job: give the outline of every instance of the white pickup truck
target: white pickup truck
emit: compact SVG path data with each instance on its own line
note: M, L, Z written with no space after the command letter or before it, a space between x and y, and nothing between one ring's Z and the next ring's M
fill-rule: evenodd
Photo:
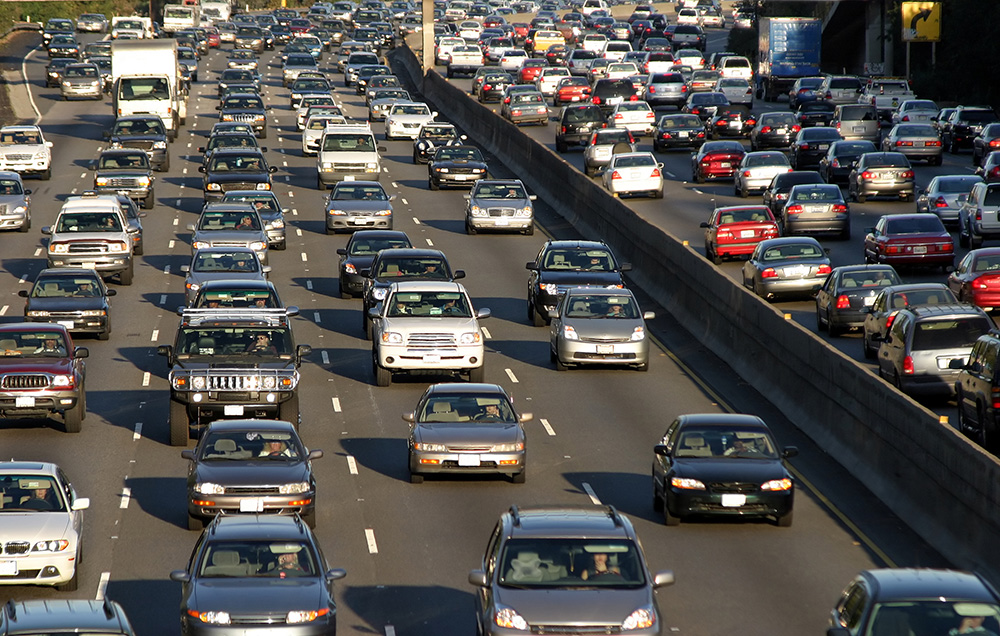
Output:
M858 99L859 103L872 105L876 107L880 119L888 120L901 102L915 98L916 96L905 79L873 79L869 80Z

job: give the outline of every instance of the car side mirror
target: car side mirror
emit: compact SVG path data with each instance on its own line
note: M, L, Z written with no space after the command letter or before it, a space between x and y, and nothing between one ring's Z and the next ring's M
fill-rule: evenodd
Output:
M190 582L191 578L188 572L184 570L175 570L170 573L169 578L173 581L184 583Z
M198 168L198 172L202 173L206 173L207 171L205 166L199 166Z
M782 449L781 457L786 459L797 456L799 453L798 448L794 446L787 446Z
M548 317L551 319L557 319L559 316L558 310L554 309L552 309L548 311Z
M186 229L193 232L197 229L196 228L195 224L191 223L189 224L187 224Z
M981 366L979 362L974 362L970 364L966 365L962 358L954 358L949 361L949 369L956 370L968 370L973 373L977 373L981 370Z
M324 456L324 452L320 449L315 449L310 451L307 457L307 460L313 460L322 458Z
M109 296L108 297L117 295L117 290L112 288L106 289L105 296Z
M654 574L653 581L653 587L656 588L671 585L675 583L675 576L673 571L667 570L661 571Z
M362 269L359 273L360 276L364 278L371 278L371 270L369 269Z
M406 422L411 423L415 422L415 413L413 412L402 413L401 418Z
M667 457L670 453L670 446L665 444L656 444L653 449L654 455L662 457Z
M72 502L71 509L75 511L84 510L90 507L90 498L77 498Z
M463 270L455 270L453 273L452 280L456 280L465 278L466 274L467 273Z
M347 574L346 570L339 568L329 569L325 574L325 578L328 582L345 578Z
M222 106L220 105L216 105L215 108L215 110L222 110Z
M698 226L701 228L709 228L711 227L709 223L707 222L703 222Z
M199 147L198 150L199 153L204 153L206 152L206 148L204 147Z
M50 141L46 141L44 145L48 148L53 148L54 144Z
M530 262L527 262L525 266L526 269L532 271L537 271L538 267L536 263L534 261Z
M26 298L29 297L29 291L27 290L19 290L18 292L18 296Z
M385 146L377 146L377 150L382 153L386 152L387 150Z
M371 319L377 319L381 316L377 307L371 307L368 311L368 317Z
M486 587L488 584L486 573L482 570L474 570L469 572L468 579L469 583L478 587Z
M286 315L290 317L298 316L300 313L300 308L297 306L288 306L286 309Z
M477 311L476 318L479 319L486 319L491 317L491 310L488 308L482 308Z
M195 458L194 451L189 449L187 450L183 450L180 454L182 458L187 459L193 461Z
M110 131L106 130L102 132L102 138L106 140L110 138L112 136L111 135Z
M159 345L157 348L157 354L167 358L167 363L169 366L173 366L174 359L173 353L173 349L172 345Z
M51 235L51 227L49 226L43 226L40 231L44 235Z
M619 270L622 272L632 271L633 267L631 263L622 263L620 266Z
M179 269L180 273L188 273L190 270L190 265L181 265Z
M30 189L25 189L23 193L27 196L32 194L32 190Z
M534 418L533 413L529 412L519 414L519 420L521 423L532 421Z
M645 311L643 315L643 319L646 320L651 320L655 319L655 312L651 311Z
M270 166L268 169L268 173L273 174L277 172L277 167L275 166Z
M310 345L303 344L296 346L296 356L301 359L301 358L306 357L312 353L312 348Z

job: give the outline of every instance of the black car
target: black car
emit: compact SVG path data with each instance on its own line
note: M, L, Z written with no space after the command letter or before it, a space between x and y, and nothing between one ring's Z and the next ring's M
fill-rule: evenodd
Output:
M63 72L67 66L77 61L72 58L57 58L50 59L46 66L46 88L60 87Z
M239 49L247 49L252 50L258 53L263 53L265 46L265 38L264 29L256 26L240 26L237 30L234 42L234 48Z
M265 105L260 95L252 93L234 93L223 97L221 104L216 107L220 114L219 122L235 121L250 122L257 138L267 138L266 117L266 112L271 108Z
M355 91L357 95L365 95L369 84L373 77L384 75L392 75L392 70L387 66L379 64L380 65L366 65L359 68L355 82Z
M793 516L794 482L783 461L798 454L796 447L779 448L767 425L758 417L753 415L712 413L683 415L674 420L655 447L652 467L654 507L661 511L666 525L673 526L690 517L701 515L715 515L733 517L772 517L779 527L791 527Z
M303 77L295 80L290 87L290 100L289 107L293 110L298 109L304 97L313 95L332 96L333 87L328 79L316 77Z
M636 101L638 97L635 86L630 79L610 79L604 78L596 82L591 93L591 102L600 108L605 119L614 110L614 106L623 101Z
M605 111L596 101L595 104L583 104L566 106L562 112L557 126L555 142L557 151L561 153L566 152L570 145L585 147L594 130L607 127L607 114L611 112L613 107Z
M516 83L514 79L510 74L501 71L487 74L483 77L483 81L478 90L478 100L480 103L493 102L499 102L507 88Z
M78 60L80 56L81 48L74 35L55 35L48 44L47 51L49 58L69 58L74 61Z
M360 271L363 281L362 325L366 339L371 339L372 331L371 322L368 316L369 309L378 306L384 299L390 285L395 282L421 280L450 282L464 278L466 273L462 270L452 270L447 258L442 251L428 248L395 248L384 249L377 254L369 269Z
M117 118L107 135L110 148L118 148L141 149L148 155L150 163L154 166L157 171L168 171L170 164L168 149L168 135L162 120L156 115L131 115Z
M549 312L555 308L560 296L569 288L587 286L607 288L626 286L621 273L631 270L631 264L618 262L609 246L602 241L550 240L543 245L534 261L525 264L529 272L527 300L527 316L529 323L539 327L549 324Z
M478 147L469 145L456 145L438 148L428 164L428 182L430 190L437 190L444 186L470 187L476 182L482 179L488 178L489 172L487 163Z
M695 92L689 94L687 101L680 111L693 114L701 118L706 124L711 121L718 111L722 109L730 106L728 99L722 92Z
M42 269L37 276L30 290L20 290L17 295L26 298L24 313L26 322L53 322L63 325L72 333L83 333L96 334L100 340L107 340L111 335L110 307L109 297L116 295L116 290L107 288L101 276L91 269L63 268Z
M198 147L198 152L203 153L203 158L202 165L207 166L215 151L222 148L258 148L265 153L267 149L260 147L255 136L251 134L235 132L225 132L211 136L205 146Z
M61 18L50 18L42 31L43 46L47 47L51 40L58 35L73 35L77 32L74 23L71 19Z
M814 169L819 167L820 162L827 153L832 144L842 140L840 133L835 128L819 127L803 128L797 135L794 142L791 146L791 164L797 170Z
M818 172L802 170L783 173L776 175L767 189L763 192L763 205L769 207L776 218L780 217L792 187L801 184L820 184L825 183Z
M260 76L254 71L247 69L225 68L221 73L218 80L217 89L217 93L221 97L226 93L230 85L239 84L243 85L250 84L255 86L255 90L249 92L260 93Z
M814 101L803 102L799 105L795 115L801 127L803 128L815 126L829 126L833 119L835 107L832 103L818 99Z
M954 154L963 149L972 147L974 138L981 133L984 127L999 120L997 113L991 108L983 106L959 106L952 113L943 127L941 133L943 146L950 153Z
M891 265L877 264L866 264L835 267L815 297L817 330L827 330L831 336L837 336L847 330L863 327L867 316L879 293L888 286L902 284L898 274Z
M842 140L831 143L825 155L819 161L818 171L827 183L846 182L851 171L853 164L859 159L862 154L870 152L877 152L877 149L872 141L860 140L847 141Z
M801 128L794 114L786 112L769 112L759 115L757 122L750 135L751 149L754 151L772 148L787 148L792 144Z
M749 108L739 105L730 105L718 108L715 114L707 123L707 127L713 139L727 137L748 138L750 132L756 123L756 116L751 113Z
M467 137L460 134L453 124L437 122L429 122L422 125L413 141L413 162L417 164L429 162L438 148L463 144Z
M121 148L104 150L96 160L94 180L94 191L103 194L121 194L135 200L142 200L143 209L152 209L155 202L155 181L149 159L144 151L137 149Z
M696 148L702 144L706 138L705 124L698 116L690 114L672 114L661 116L653 133L653 150L659 152L675 148Z
M135 633L123 608L116 602L104 597L104 601L94 601L81 599L35 600L15 602L11 600L0 609L0 633L4 636L32 636L38 634L82 633L106 636L133 636Z
M204 197L206 202L220 199L227 190L271 190L271 174L277 171L276 167L268 165L261 149L233 148L219 148L213 155L208 165L199 167L199 172L204 173L203 184Z
M310 450L305 447L292 423L278 420L224 420L213 422L204 432L194 450L183 450L181 456L190 461L187 480L188 530L202 529L216 514L263 513L290 515L296 513L312 528L316 522L316 482L310 461L323 457L322 450Z
M362 294L364 290L364 282L365 278L361 273L370 269L375 258L382 249L412 248L412 244L405 232L390 230L360 230L352 234L346 247L337 249L337 253L340 257L338 266L341 298L348 299Z
M336 605L333 595L333 581L346 577L344 569L330 569L314 535L297 515L219 515L204 531L189 560L188 569L171 572L170 579L182 583L180 615L182 634L186 636L264 632L274 630L277 624L284 635L334 636L336 632ZM238 629L226 629L231 625L238 625Z

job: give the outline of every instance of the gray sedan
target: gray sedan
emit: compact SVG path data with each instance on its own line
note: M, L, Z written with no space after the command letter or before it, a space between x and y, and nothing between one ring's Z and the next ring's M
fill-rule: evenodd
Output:
M27 232L31 226L31 218L30 211L31 205L30 198L31 190L24 189L22 180L19 173L8 171L0 171L0 229L16 229L20 232Z
M207 282L211 280L265 280L271 268L262 264L254 251L247 248L207 248L196 251L189 265L181 265L181 272L186 274L185 286L186 300L189 305L194 301L199 289Z
M330 234L340 231L351 231L359 229L392 229L392 201L396 195L389 196L378 181L343 181L338 183L327 198L325 206L326 232Z
M715 84L714 91L722 93L729 101L729 103L734 105L739 104L752 108L753 104L753 89L748 80L742 78L730 77L721 77Z
M743 267L743 285L759 296L768 300L784 295L812 295L818 291L832 271L830 258L817 240L809 237L783 237L761 241Z
M256 252L262 262L266 264L268 257L268 239L259 214L250 203L228 203L214 202L205 206L197 223L188 225L187 229L193 232L192 239L192 254L198 250L213 247L245 247Z
M613 289L590 287L569 288L554 310L549 311L550 325L550 358L558 371L564 371L571 366L591 364L604 364L620 366L631 366L641 371L647 371L649 366L649 344L644 321L656 318L653 312L641 312L634 296L626 289Z
M612 156L617 152L636 152L636 144L632 135L626 128L603 128L593 131L584 149L584 163L585 173L589 176L595 175L610 163Z
M471 235L483 230L517 231L529 236L534 233L533 202L537 196L528 194L521 180L481 180L476 182L470 194L466 196L467 201L466 212L466 232Z
M894 151L901 153L911 160L917 159L924 160L935 166L941 165L943 148L941 140L936 129L930 123L916 124L906 124L902 123L894 126L883 140L882 145L883 151L888 152Z
M849 239L851 222L849 206L845 200L839 186L832 184L806 184L793 186L789 193L788 198L782 212L783 231L784 235L803 234L835 234L845 240Z
M921 213L934 213L946 224L958 224L959 212L973 186L983 181L982 177L977 175L943 175L934 177L927 186L919 191L916 201L916 212Z

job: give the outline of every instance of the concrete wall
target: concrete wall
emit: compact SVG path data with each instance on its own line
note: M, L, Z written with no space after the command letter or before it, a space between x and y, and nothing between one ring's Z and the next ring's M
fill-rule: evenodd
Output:
M514 170L532 191L547 201L583 235L608 241L622 260L634 263L631 277L716 355L728 361L738 374L779 407L802 430L854 474L927 541L959 567L982 570L996 580L1000 575L1000 508L1000 462L953 429L939 423L936 415L898 392L863 367L725 276L721 271L675 237L646 222L563 159L481 105L433 71L423 74L415 57L404 47L392 55L394 65L412 78L424 96L446 118ZM670 201L664 200L664 212L669 213Z

